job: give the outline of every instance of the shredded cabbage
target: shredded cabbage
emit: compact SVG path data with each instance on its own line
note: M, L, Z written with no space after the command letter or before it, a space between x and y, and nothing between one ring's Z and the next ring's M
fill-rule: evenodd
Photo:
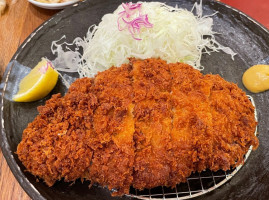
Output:
M101 21L98 25L92 25L84 39L77 38L72 45L76 45L77 49L73 50L69 49L63 50L62 45L67 43L59 44L53 42L52 47L53 54L57 54L57 64L53 63L58 70L67 71L74 71L76 69L81 77L93 77L97 72L106 70L112 66L120 66L124 63L128 63L128 58L133 57L143 59L154 57L160 58L167 61L168 63L183 62L191 65L198 70L204 69L200 62L203 53L207 53L216 52L223 49L225 53L232 55L232 60L235 54L229 47L224 47L216 41L214 36L215 32L212 30L213 20L210 16L202 16L202 3L194 5L197 16L185 9L169 6L163 3L157 2L138 2L142 3L141 12L148 15L148 20L154 26L150 28L142 27L139 33L140 40L135 40L128 30L119 31L117 22L120 14L124 9L121 5L112 13L104 15ZM78 50L81 46L83 50L82 56Z

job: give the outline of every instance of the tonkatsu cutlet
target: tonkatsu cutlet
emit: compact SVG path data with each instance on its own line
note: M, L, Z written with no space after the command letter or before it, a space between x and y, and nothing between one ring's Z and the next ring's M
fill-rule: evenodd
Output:
M96 182L103 186L108 186L109 190L114 189L118 192L115 194L121 194L128 193L133 180L132 173L134 158L134 143L133 139L134 129L134 120L132 114L133 105L132 102L132 97L133 91L131 78L129 73L130 69L130 65L125 65L119 68L113 67L111 69L98 74L94 80L94 92L98 100L98 106L95 111L93 117L93 124L96 141L91 147L94 148L94 153L91 165L89 169L90 173L89 178L92 182Z
M259 142L254 134L257 123L254 114L254 108L245 93L236 85L226 81L218 75L204 75L187 64L179 63L167 64L164 60L154 58L142 60L132 58L129 63L118 67L113 67L103 72L98 73L94 78L84 78L76 80L70 87L66 95L62 97L57 93L43 106L38 107L39 115L24 129L22 140L17 149L18 156L28 171L46 182L48 186L52 186L56 180L73 181L79 178L89 180L93 183L97 183L114 191L113 195L129 194L130 185L140 190L163 185L169 187L185 181L192 172L208 169L215 171L221 169L226 170L243 163L243 159L250 146L257 148Z
M93 113L97 105L97 99L95 95L90 92L92 85L92 79L84 78L73 83L68 92L63 98L59 94L53 95L51 99L47 101L45 105L38 107L39 114L33 122L29 123L27 128L24 130L21 143L17 146L17 152L20 159L28 171L34 175L44 179L48 186L52 186L57 180L63 179L68 182L87 176L88 170L90 166L93 153L93 149L90 147L93 131L92 125L93 117Z
M171 82L171 77L168 64L161 60L130 60L133 67L132 71L134 96L133 100L135 105L133 112L135 124L135 131L134 135L135 147L135 156L133 172L133 186L138 189L151 188L162 185L169 185L171 160L172 158L171 152L172 148L171 138L172 120L172 111L170 102Z

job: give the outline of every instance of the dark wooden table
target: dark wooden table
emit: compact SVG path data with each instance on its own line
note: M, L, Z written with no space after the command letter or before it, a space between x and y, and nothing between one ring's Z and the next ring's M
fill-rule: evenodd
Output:
M11 0L7 0L9 6L4 15L0 17L0 71L1 75L2 75L8 63L20 44L21 44L30 33L42 23L48 19L53 15L59 11L55 10L47 10L38 8L30 4L25 0L13 0L11 4ZM29 197L20 186L10 170L0 150L0 200L29 200ZM269 0L221 0L221 1L239 9L252 17L261 23L269 29Z

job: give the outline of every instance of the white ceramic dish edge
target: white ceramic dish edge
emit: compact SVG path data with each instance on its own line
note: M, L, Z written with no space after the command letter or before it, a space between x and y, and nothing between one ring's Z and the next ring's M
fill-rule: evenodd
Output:
M75 3L79 2L79 0L72 0L67 2L59 3L43 3L33 0L28 0L29 2L38 7L48 9L62 9Z

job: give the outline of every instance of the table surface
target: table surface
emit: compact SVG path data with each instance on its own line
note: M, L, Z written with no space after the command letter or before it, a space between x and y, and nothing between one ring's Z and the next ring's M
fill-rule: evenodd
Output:
M29 3L25 0L7 0L8 6L3 16L0 16L0 75L2 75L8 63L20 44L21 44L30 33L42 23L58 12L58 10L47 10L35 7ZM30 197L26 194L17 181L10 170L0 149L0 200L30 200ZM244 12L262 24L269 29L269 4L268 0L220 0Z

